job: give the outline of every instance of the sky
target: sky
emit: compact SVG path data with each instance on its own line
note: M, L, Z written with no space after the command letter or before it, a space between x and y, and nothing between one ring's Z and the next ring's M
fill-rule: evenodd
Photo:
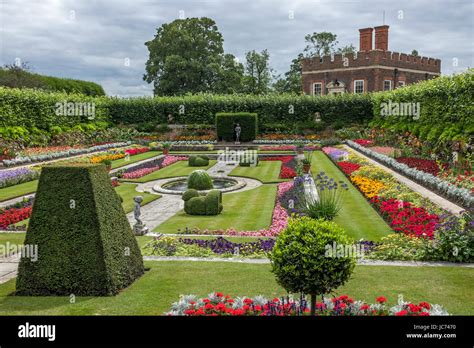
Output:
M152 86L143 80L148 53L144 43L152 39L158 27L181 17L209 17L215 21L224 39L224 52L233 54L243 63L246 51L268 49L270 56L270 64L277 74L282 74L288 70L291 62L305 47L304 36L309 33L327 31L336 34L340 46L352 44L359 49L359 29L385 24L389 25L389 50L409 54L414 48L423 56L441 59L442 74L453 74L474 66L474 0L401 0L397 1L333 0L299 0L293 1L271 0L168 0L164 1L140 0L41 0L0 0L0 66L17 62L28 62L34 72L47 75L87 80L101 84L108 95L121 96L153 95Z

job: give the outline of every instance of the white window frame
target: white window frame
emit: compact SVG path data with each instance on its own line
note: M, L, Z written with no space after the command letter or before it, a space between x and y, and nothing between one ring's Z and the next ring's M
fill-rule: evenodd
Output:
M323 95L322 82L315 82L314 84L313 82L313 86L312 93L314 95ZM316 85L320 85L320 94L316 94L315 91L315 87Z
M406 82L404 81L398 81L398 87L400 88L401 87L405 87L406 86Z
M383 91L391 91L392 89L392 80L384 80L383 83ZM386 82L389 82L389 89L386 89Z
M354 83L353 88L354 94L363 94L365 91L365 80L354 80ZM362 84L362 92L357 92L357 88L356 90L357 84L359 82L363 83Z

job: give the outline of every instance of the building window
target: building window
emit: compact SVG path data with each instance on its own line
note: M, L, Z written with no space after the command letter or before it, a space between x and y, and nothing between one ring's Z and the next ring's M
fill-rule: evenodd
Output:
M364 80L355 80L354 83L354 93L358 94L363 93L364 93Z
M392 88L392 81L390 80L384 80L384 84L383 89L385 91L390 91Z
M314 83L313 86L313 95L322 95L322 83Z
M404 87L405 85L405 81L398 81L398 87Z

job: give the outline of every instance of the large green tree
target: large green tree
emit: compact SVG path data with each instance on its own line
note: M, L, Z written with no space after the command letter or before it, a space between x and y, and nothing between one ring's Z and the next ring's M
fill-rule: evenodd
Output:
M320 57L334 53L338 43L337 39L337 35L329 32L319 32L321 33L314 32L313 34L309 34L305 36L305 40L307 44L306 48L303 50L308 53L306 54L310 57L320 56Z
M252 94L264 94L269 92L270 90L272 79L272 70L269 64L269 52L265 49L260 53L253 50L246 53L245 73L243 83L243 91Z
M293 93L300 94L302 89L301 81L302 75L301 61L304 57L303 53L300 53L296 58L292 60L289 71L284 74L284 78L279 78L273 85L275 92L282 93Z
M154 95L180 95L188 93L210 92L219 93L231 93L240 88L240 84L243 68L234 62L235 57L229 54L225 55L223 48L223 38L214 21L209 17L179 19L158 28L154 39L145 43L149 51L149 58L146 64L146 73L143 80L154 85Z

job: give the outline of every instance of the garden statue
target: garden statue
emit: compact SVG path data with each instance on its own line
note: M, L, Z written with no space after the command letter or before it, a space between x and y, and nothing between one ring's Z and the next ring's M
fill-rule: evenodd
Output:
M133 198L135 203L134 213L134 217L136 220L136 222L133 227L133 232L134 230L135 235L143 235L148 232L148 228L145 225L140 218L141 212L141 207L140 205L143 200L143 196L136 196Z
M235 128L235 132L236 138L235 144L240 144L240 140L241 128L239 124L240 123L237 123Z

